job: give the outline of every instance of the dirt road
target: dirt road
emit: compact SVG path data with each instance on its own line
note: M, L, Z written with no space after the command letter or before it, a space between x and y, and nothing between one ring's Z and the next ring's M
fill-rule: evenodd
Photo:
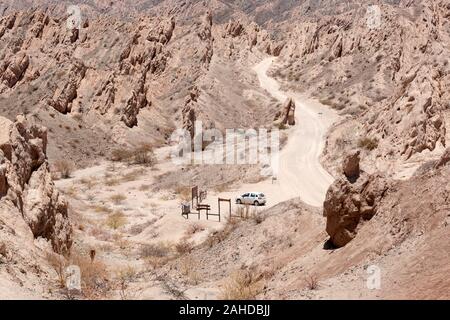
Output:
M267 72L276 59L269 58L256 65L254 69L258 76L261 86L280 102L284 102L289 97L294 97L296 104L296 125L289 134L289 139L287 144L281 152L280 157L279 176L276 188L271 194L276 197L281 196L291 198L299 197L306 203L313 206L322 206L327 191L334 179L321 165L319 159L324 147L326 135L328 128L338 119L338 115L330 109L318 103L309 100L296 94L287 93L280 90L280 86L276 80L268 76Z

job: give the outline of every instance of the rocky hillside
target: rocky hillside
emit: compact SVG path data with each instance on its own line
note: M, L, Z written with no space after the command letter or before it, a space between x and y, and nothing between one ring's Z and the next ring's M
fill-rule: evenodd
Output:
M270 299L371 298L448 299L450 180L449 144L450 140L450 4L445 0L386 0L374 1L338 0L192 0L84 1L79 6L81 21L72 25L71 1L35 0L3 0L0 6L0 223L0 297L62 298L63 264L74 262L74 252L82 252L83 288L81 298L181 298ZM244 217L220 223L213 221L185 221L179 214L180 201L189 200L192 183L208 189L208 201L235 192L239 185L262 179L255 167L185 166L175 169L167 154L171 133L182 127L196 137L195 121L202 121L203 128L283 128L283 140L302 123L301 95L281 105L262 88L253 67L267 56L277 57L270 73L282 84L283 89L302 93L337 111L342 118L329 130L321 162L336 179L328 191L322 208L311 207L295 199L249 214L249 208L235 207ZM59 165L80 169L56 183L70 201L71 208L55 186L50 171ZM366 279L373 268L381 272L381 289L369 290ZM122 152L129 159L115 159L112 155ZM311 108L311 115L324 118L324 114Z
M27 120L20 115L14 123L1 116L0 167L0 283L4 289L0 295L6 298L34 296L39 290L35 288L47 288L50 270L46 261L46 254L53 251L60 254L68 254L72 244L72 233L71 224L68 217L68 208L67 203L55 187L50 173L46 154L47 142L47 133L46 129Z
M150 6L147 13L125 19L113 10L107 14L81 9L82 19L78 28L68 29L66 16L53 7L46 9L41 6L23 11L6 10L0 21L0 54L2 61L0 68L0 112L11 120L18 114L29 114L49 129L49 156L51 160L66 158L80 166L109 156L111 149L130 144L148 143L157 146L167 143L171 134L176 128L189 127L188 119L203 121L205 127L215 127L221 130L231 126L244 128L250 125L270 126L277 108L265 92L261 91L251 68L261 57L260 51L278 55L282 47L271 39L270 34L249 20L216 23L213 11L202 3L193 1L188 7L179 3ZM195 88L197 96L193 102L185 100ZM246 109L247 117L241 117L239 109ZM250 91L259 91L256 96Z
M336 155L338 149L362 148L369 167L396 174L403 169L400 163L407 161L414 163L416 168L429 157L439 157L448 142L449 109L447 88L450 84L448 58L449 45L450 7L446 1L389 1L379 3L379 11L370 11L365 3L354 4L347 7L337 7L334 12L319 11L301 15L304 19L294 27L287 27L289 32L285 40L287 44L283 53L284 63L274 72L290 88L307 92L349 118L336 128L330 137L328 153Z
M447 240L450 225L449 206L450 189L447 182L450 177L449 155L449 150L440 160L429 164L422 174L408 181L388 184L382 176L370 177L357 169L358 160L353 156L348 160L355 165L354 175L348 175L348 161L342 170L341 176L329 190L324 206L325 221L320 210L306 206L298 199L281 204L263 212L259 217L229 224L225 230L212 234L205 244L159 271L159 276L190 298L213 298L316 299L448 299L450 283L447 276L450 267L448 263L449 244ZM372 290L367 287L367 280L374 265L381 273L381 290ZM196 276L184 269L187 264L195 270ZM142 284L138 288L143 289Z

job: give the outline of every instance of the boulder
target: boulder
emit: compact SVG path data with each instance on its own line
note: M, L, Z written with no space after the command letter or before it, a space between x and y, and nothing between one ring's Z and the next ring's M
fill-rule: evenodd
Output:
M391 186L385 178L377 174L369 175L359 170L359 152L352 152L344 162L344 175L340 177L332 184L327 192L326 198L324 204L324 215L327 219L326 228L326 232L329 234L331 243L337 247L343 247L353 239L357 234L359 228L363 225L365 221L369 221L377 212L378 204L386 194Z
M357 150L353 151L348 155L345 158L343 162L343 172L349 181L354 181L358 179L360 174L360 152L361 151Z

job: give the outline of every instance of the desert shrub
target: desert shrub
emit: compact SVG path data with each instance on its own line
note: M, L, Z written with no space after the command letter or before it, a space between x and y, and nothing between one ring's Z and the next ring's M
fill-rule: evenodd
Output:
M189 187L179 186L177 187L176 187L174 191L179 197L182 201L186 201L187 202L191 201L192 193L191 189Z
M92 261L88 254L72 253L69 259L71 265L75 265L80 268L82 289L83 295L91 299L105 298L107 292L111 289L109 283L110 283L109 274L105 264L101 261L97 259Z
M132 152L130 149L122 148L117 148L111 151L111 160L117 162L122 162L127 160L131 158L132 156Z
M229 277L224 284L221 289L221 298L225 300L248 300L255 299L258 294L262 291L263 287L263 279L255 274L257 273L250 270L238 270Z
M144 258L147 264L154 269L160 268L166 264L171 258L171 245L161 242L156 244L146 244L141 247L141 257Z
M169 256L171 251L170 245L166 244L167 243L159 242L161 243L153 244L146 244L141 247L141 257L145 258L152 257L158 257L160 258Z
M377 148L378 146L378 141L376 138L362 137L358 142L358 147L363 148L364 148L371 151Z
M127 199L126 196L125 196L121 194L115 194L111 196L110 195L110 199L115 205L119 205L120 204Z
M175 245L175 249L178 255L184 255L190 253L193 249L193 245L189 242L185 240L181 240L180 242Z
M57 275L58 279L59 286L64 289L66 285L66 279L65 270L68 265L67 260L61 256L54 253L48 252L46 255L46 259L50 266L53 268Z
M121 212L119 211L112 214L106 219L106 223L110 228L115 230L118 229L126 224L126 220L127 222L125 215Z
M117 272L117 279L119 287L119 293L122 300L126 300L129 299L129 293L127 289L128 289L129 284L137 278L138 274L136 270L133 267L129 266L123 269L122 269Z
M148 166L152 166L156 163L156 159L154 155L153 148L148 144L142 144L142 145L136 148L134 152L134 164L138 164Z
M111 153L111 160L117 162L126 162L130 164L135 164L149 166L153 166L156 162L156 158L154 154L152 146L149 144L142 144L135 148L118 148L114 149Z
M204 227L197 223L192 223L194 224L189 225L185 233L188 237L189 236L196 234L196 233L204 231L205 229Z
M195 261L192 257L189 256L184 258L179 261L179 268L180 272L186 279L191 285L197 285L200 281L200 275L198 271L197 272L198 267L197 263Z
M72 165L69 161L65 160L57 160L54 165L55 170L60 173L60 177L63 179L69 179L71 176L73 170L73 166Z
M307 284L307 288L310 290L316 290L318 287L319 283L318 279L316 275L309 275L305 280Z
M104 183L106 184L104 185L111 187L111 186L115 186L119 184L119 179L113 178L106 178Z

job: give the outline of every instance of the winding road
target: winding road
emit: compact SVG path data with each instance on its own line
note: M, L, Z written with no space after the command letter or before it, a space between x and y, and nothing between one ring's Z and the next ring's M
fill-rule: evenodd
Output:
M294 93L283 92L278 82L266 74L274 62L276 58L267 58L254 67L260 82L261 87L271 94L276 99L283 103L288 97L294 98L296 105L295 115L296 119L296 125L290 129L288 142L280 153L280 164L277 183L273 184L269 180L250 186L243 186L251 189L247 191L258 191L265 192L268 197L270 206L274 201L279 202L299 197L306 203L312 206L321 207L329 187L335 179L321 166L320 157L324 147L327 132L330 127L339 117L336 112L325 106Z

